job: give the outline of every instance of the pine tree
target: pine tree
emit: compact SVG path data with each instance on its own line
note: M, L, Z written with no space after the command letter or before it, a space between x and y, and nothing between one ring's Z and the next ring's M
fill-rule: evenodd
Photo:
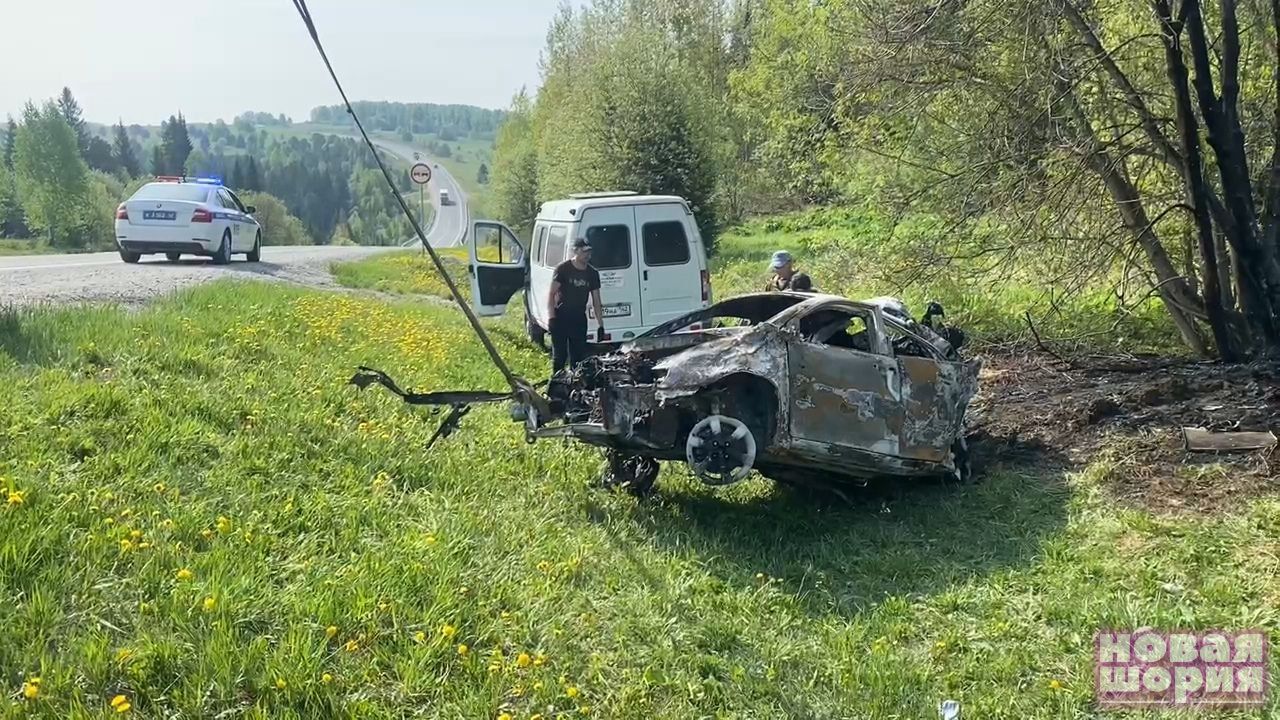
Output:
M17 126L11 114L7 120L7 127L4 140L3 151L3 163L6 168L11 169L13 168L14 147L17 133Z
M477 173L477 183L483 185L488 184L489 180L489 170L486 164L481 163Z
M184 174L187 160L193 149L184 116L180 112L176 117L172 116L162 124L161 133L161 151L163 155L163 165L168 173L179 175Z
M117 166L131 179L140 176L140 168L130 139L121 119L114 129L113 147L112 152Z
M155 145L153 148L151 162L152 173L157 176L169 174L166 163L166 159L161 145Z
M240 191L248 190L245 180L245 174L243 165L238 155L233 164L229 179L231 187Z
M83 156L89 148L89 138L85 123L82 116L82 109L68 87L64 87L57 101L58 110L67 123L71 127L75 134L78 149Z
M245 175L245 188L252 191L261 191L262 187L257 164L254 157L250 155Z

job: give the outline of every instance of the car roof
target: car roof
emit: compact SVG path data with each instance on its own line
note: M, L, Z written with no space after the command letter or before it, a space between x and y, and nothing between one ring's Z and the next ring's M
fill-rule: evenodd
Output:
M647 204L679 204L688 209L685 199L678 196L668 195L645 195L623 192L606 192L602 193L586 193L572 196L567 199L556 200L543 203L536 220L559 222L575 222L580 220L584 211L592 208L613 207L622 207Z

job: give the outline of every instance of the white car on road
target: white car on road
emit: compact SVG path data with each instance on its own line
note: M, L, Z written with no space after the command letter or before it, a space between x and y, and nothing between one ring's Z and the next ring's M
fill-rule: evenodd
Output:
M127 263L137 263L143 255L162 253L172 262L187 254L211 257L216 264L229 264L232 254L243 253L250 262L260 261L262 237L261 226L253 216L256 208L244 205L236 195L215 178L160 177L141 188L117 209L115 231L119 255Z

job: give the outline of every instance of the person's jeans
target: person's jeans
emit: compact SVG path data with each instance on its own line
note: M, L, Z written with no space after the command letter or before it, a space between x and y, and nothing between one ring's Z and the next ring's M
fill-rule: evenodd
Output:
M552 343L553 373L557 372L567 366L573 366L583 361L587 356L587 318L584 314L577 316L566 316L558 315L552 320L550 330Z

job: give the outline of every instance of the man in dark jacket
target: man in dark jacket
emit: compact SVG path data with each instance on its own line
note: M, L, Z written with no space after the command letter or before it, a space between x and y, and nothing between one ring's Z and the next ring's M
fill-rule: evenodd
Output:
M786 251L779 251L774 253L770 266L773 274L766 285L766 291L781 291L816 292L809 276L795 270L792 256Z
M553 373L584 360L587 354L587 323L586 302L591 299L598 323L597 339L603 341L606 337L603 324L603 314L600 293L600 273L590 265L591 247L586 238L579 238L573 242L573 256L556 267L552 280L548 305L549 328L552 340Z

